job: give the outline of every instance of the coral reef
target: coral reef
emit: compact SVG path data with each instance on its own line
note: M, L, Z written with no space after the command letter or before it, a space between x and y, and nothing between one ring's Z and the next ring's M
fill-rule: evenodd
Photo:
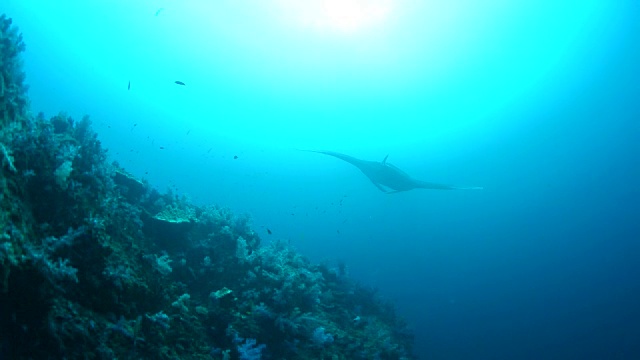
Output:
M26 49L21 35L16 27L12 25L12 20L4 15L0 15L0 127L4 128L9 122L14 121L18 118L24 116L28 105L26 93L27 88L24 83L25 75L22 69L22 65L19 54Z
M171 193L161 194L142 181L138 181L115 164L110 164L87 116L78 122L62 113L51 118L29 115L18 53L25 49L19 34L4 15L0 19L1 63L0 130L0 358L18 359L47 358L130 359L411 359L412 338L390 305L380 300L373 291L350 280L341 269L325 264L313 264L283 242L277 241L261 246L259 236L251 230L249 219L216 206L198 207Z

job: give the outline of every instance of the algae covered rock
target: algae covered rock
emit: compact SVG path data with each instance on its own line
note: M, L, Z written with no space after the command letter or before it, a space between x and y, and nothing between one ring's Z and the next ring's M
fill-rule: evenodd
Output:
M121 189L121 193L126 197L129 202L133 202L138 201L145 195L147 188L144 182L136 178L131 174L119 167L116 167L114 174L114 181L117 186Z
M194 227L197 222L196 214L194 208L187 206L180 206L177 204L172 204L166 206L159 212L149 217L144 217L144 232L149 236L153 237L161 247L169 249L175 249L184 245L188 240L189 233Z

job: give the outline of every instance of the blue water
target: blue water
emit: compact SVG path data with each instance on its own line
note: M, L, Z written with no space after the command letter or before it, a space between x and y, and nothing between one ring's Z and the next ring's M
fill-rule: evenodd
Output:
M336 259L346 262L352 277L379 288L381 294L394 301L415 332L417 355L430 359L640 359L640 50L640 4L636 1L457 1L304 1L45 1L5 0L0 7L21 29L28 48L24 56L32 108L51 116L62 110L77 118L88 113L112 159L161 190L171 188L188 195L196 204L215 203L252 216L254 226L264 240L285 238L313 261ZM335 158L298 149L337 150L363 159L380 161L384 158L418 179L463 186L484 186L482 191L415 190L396 194L381 193L356 168Z

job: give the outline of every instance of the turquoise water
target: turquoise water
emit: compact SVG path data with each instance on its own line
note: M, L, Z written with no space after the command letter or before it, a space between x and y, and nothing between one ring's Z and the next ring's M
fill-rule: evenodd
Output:
M314 261L337 258L347 263L352 276L376 287L395 302L416 333L416 350L422 358L448 359L633 358L640 356L639 298L640 166L640 6L634 1L437 2L433 1L135 1L8 1L0 6L19 26L28 47L24 57L32 107L52 116L62 109L76 118L88 113L111 158L163 191L170 186L199 204L216 203L251 215L263 239L285 238ZM463 186L484 186L484 191L415 190L385 195L348 163L299 149L340 151L363 159L390 162L419 179Z

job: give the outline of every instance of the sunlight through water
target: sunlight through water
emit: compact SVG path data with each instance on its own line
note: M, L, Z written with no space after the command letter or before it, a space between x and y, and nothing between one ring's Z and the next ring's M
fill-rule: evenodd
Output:
M76 87L94 86L116 95L94 106L121 109L121 103L135 97L136 111L152 114L150 122L168 124L167 135L187 127L198 127L205 137L218 136L257 146L309 147L346 149L411 147L423 143L452 142L463 134L478 133L503 137L517 122L505 124L499 118L509 108L523 111L535 101L555 98L555 94L580 84L570 80L597 67L598 57L586 55L590 52L606 51L608 32L598 30L612 7L596 1L558 3L545 1L516 3L501 0L444 2L429 0L268 0L172 1L132 3L120 0L97 6L78 1L68 8L44 4L29 9L30 18L43 27L53 30L45 44L56 43L56 48L41 56L66 58L64 65L74 70L57 87L77 83ZM121 84L132 81L132 91L120 94ZM188 84L183 87L174 86L176 79ZM59 19L47 15L58 10ZM72 54L64 49L83 49Z
M340 33L354 33L378 26L382 26L389 18L393 3L389 0L310 0L306 1L286 0L280 0L279 5L288 18L287 20L306 28L314 29L320 31Z

